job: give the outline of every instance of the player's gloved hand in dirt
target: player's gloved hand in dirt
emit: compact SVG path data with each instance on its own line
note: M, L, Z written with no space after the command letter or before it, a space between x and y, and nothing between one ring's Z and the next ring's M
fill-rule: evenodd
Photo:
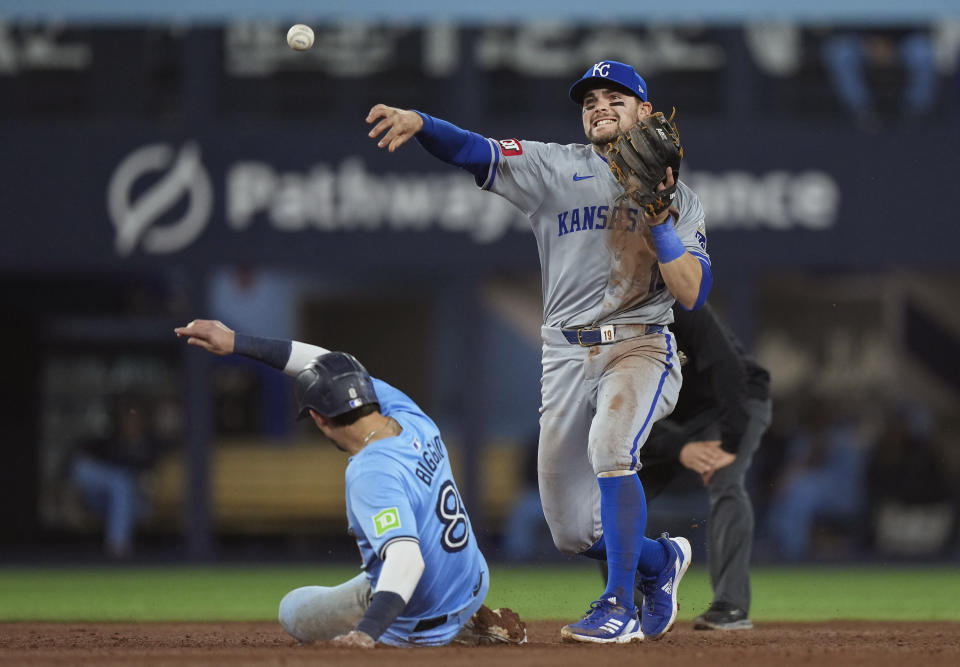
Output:
M330 641L331 645L339 647L373 649L376 643L372 637L361 631L354 630L350 632L336 637Z
M377 123L367 135L371 138L375 138L387 131L378 141L377 146L381 148L387 148L388 152L393 152L416 134L423 126L423 119L417 112L387 106L383 104L376 104L369 112L366 118L368 124Z
M233 353L235 346L235 332L220 321L208 320L193 320L187 326L175 328L176 335L181 338L186 337L188 344L198 346L214 354L222 356Z

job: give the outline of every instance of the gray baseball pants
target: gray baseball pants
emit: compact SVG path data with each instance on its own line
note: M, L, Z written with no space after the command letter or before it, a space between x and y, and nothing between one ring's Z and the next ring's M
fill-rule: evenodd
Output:
M637 457L654 423L672 411L681 387L681 374L673 334L668 332L644 335L614 343L584 347L569 343L558 328L542 327L543 353L542 397L538 459L538 480L544 514L557 549L566 554L583 553L602 536L600 491L596 476L601 472L638 469Z

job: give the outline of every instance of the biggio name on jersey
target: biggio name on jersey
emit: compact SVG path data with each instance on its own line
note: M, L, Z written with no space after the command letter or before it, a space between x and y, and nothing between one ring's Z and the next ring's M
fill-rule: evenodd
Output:
M444 449L439 437L435 436L432 440L428 441L419 447L420 457L414 471L415 476L428 487L432 484L436 472L441 462L445 457ZM420 442L414 440L415 449Z

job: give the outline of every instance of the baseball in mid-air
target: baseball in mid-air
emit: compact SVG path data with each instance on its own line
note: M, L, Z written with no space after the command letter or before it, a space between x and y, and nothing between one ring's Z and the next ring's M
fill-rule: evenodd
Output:
M302 51L310 48L314 42L314 32L310 27L304 24L295 24L287 31L287 43L292 49Z

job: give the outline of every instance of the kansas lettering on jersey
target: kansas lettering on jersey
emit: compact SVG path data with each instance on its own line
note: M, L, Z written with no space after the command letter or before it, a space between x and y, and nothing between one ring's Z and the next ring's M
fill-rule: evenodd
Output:
M599 231L607 228L610 206L606 205L596 205L561 212L557 216L558 223L557 228L557 235L561 236L569 233L595 229Z
M598 231L619 229L623 231L632 232L643 231L641 211L636 207L628 206L620 208L625 214L616 219L610 217L618 212L618 206L612 208L608 205L593 205L562 212L557 214L557 235L561 236L574 232L594 230ZM706 239L703 235L702 247L705 251Z
M446 449L436 425L409 397L381 380L373 379L374 386L383 414L395 419L403 428L400 435L372 442L350 459L346 471L346 493L347 515L351 534L356 537L363 561L363 567L374 589L381 571L384 551L392 541L413 540L419 543L425 566L420 582L398 621L428 618L459 611L469 604L479 587L479 578L487 566L477 544L470 521L453 478Z
M672 320L673 299L660 276L653 240L637 206L626 198L604 159L588 145L509 140L508 147L491 139L493 162L487 179L481 186L504 197L529 216L541 259L545 325L559 327L623 323L669 324ZM682 182L677 183L675 228L687 251L709 262L703 211L698 196Z

